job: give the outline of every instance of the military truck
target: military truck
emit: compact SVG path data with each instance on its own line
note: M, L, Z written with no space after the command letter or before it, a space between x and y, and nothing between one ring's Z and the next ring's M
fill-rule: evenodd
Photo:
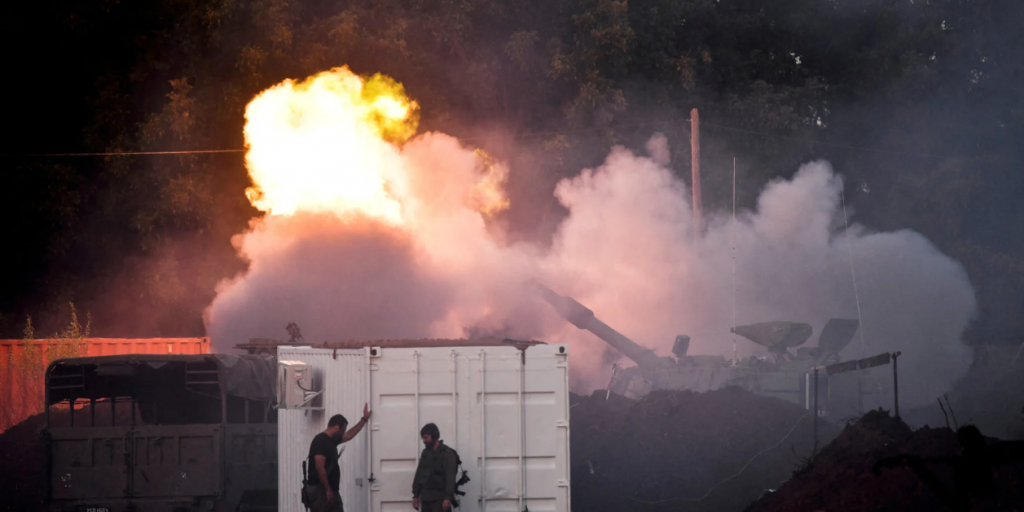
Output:
M608 390L636 400L657 389L691 390L697 392L711 391L727 386L738 386L760 395L776 397L811 409L815 401L814 393L817 388L818 414L840 420L880 406L888 406L892 401L891 378L882 370L865 370L836 375L819 374L817 384L813 383L815 366L820 369L840 361L839 353L850 343L859 326L857 319L830 319L820 334L817 347L801 347L813 334L813 328L807 323L778 321L736 326L730 331L769 349L768 357L751 357L745 360L729 360L723 355L692 355L688 354L690 337L685 335L676 336L672 350L673 356L659 356L651 350L641 346L598 319L591 310L571 297L563 296L538 283L539 293L559 315L579 329L587 330L637 364L625 367L613 366L613 374ZM789 351L797 347L796 355Z
M274 407L277 371L274 357L265 356L201 355L124 355L54 360L46 370L46 423L43 431L47 471L47 502L49 511L158 512L277 510L277 411Z

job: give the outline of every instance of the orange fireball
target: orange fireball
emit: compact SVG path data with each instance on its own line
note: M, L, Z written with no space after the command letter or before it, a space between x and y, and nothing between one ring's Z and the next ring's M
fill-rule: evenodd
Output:
M416 132L418 105L407 97L401 85L381 75L365 80L352 73L346 66L317 74L300 82L287 80L262 92L247 105L245 116L246 165L254 185L247 190L247 197L256 208L273 215L290 215L299 211L344 213L359 212L393 223L401 223L401 203L388 192L389 183L402 178L399 150L393 143L406 140Z
M395 225L409 225L408 206L411 181L416 180L399 146L415 135L418 123L418 105L406 95L402 85L390 78L379 74L366 79L353 74L346 66L323 72L301 81L287 80L260 93L247 106L245 116L246 165L254 185L247 190L247 197L256 208L271 215L292 215L298 212L345 214L358 213ZM474 182L465 193L465 206L483 215L492 216L510 206L504 190L507 173L506 166L493 163L486 153L477 149Z

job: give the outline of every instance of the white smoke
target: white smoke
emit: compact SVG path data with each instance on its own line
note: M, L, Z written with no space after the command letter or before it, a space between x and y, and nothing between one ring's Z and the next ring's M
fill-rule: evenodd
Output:
M853 256L863 320L862 331L842 354L847 359L901 350L901 399L911 406L931 401L966 372L971 354L959 338L976 311L974 295L964 269L915 232L871 233L858 225L844 230L840 199L841 182L826 162L807 163L791 180L775 180L762 191L756 210L741 213L734 224L730 215L705 212L706 231L694 241L688 187L670 172L665 138L656 135L648 144L649 158L615 147L603 165L558 183L554 193L569 212L549 248L526 244L507 245L477 212L460 202L475 165L471 152L446 135L427 134L407 143L401 154L412 173L403 204L417 213L415 225L397 228L363 217L305 214L288 217L267 216L235 242L251 263L248 273L223 284L207 313L208 332L220 350L252 337L281 337L285 323L298 322L308 342L387 338L462 337L473 331L572 344L573 372L592 386L604 386L608 376L604 342L562 321L525 283L534 278L590 307L599 318L639 343L666 355L677 333L692 336L690 353L731 355L735 338L740 357L764 353L763 349L728 332L733 323L733 254L736 258L736 324L775 320L810 322L818 333L829 317L858 318L849 256Z

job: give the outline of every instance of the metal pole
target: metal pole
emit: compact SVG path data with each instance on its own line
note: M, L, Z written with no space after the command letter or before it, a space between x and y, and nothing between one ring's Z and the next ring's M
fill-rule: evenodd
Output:
M897 359L901 352L896 352L892 354L893 369L894 389L894 402L895 418L898 419L900 418L899 408L898 391L898 370Z
M457 411L458 399L457 376L457 351L453 348L450 354L451 358L452 386L452 441L451 446L458 447L458 416Z
M414 377L415 381L414 398L414 420L416 428L420 428L423 426L420 422L420 354L418 350L414 350L413 354L414 364ZM414 453L414 457L418 464L420 458L420 449L421 441L417 440L415 444ZM439 440L433 439L434 443Z
M609 399L610 395L611 388L615 382L615 378L617 370L617 364L613 363L612 371L612 375L607 388L606 395L606 401Z
M480 410L481 422L481 472L480 493L481 511L486 512L487 498L486 489L487 449L487 432L486 425L487 411L486 406L487 394L486 356L486 349L480 348L480 364L481 386L480 398L481 404Z
M812 406L811 401L811 387L810 374L805 372L805 381L804 385L805 389L805 403L804 405L806 410L810 411Z
M518 395L518 404L520 408L520 414L519 437L520 442L519 465L519 510L523 510L524 504L524 494L525 467L524 462L525 452L524 448L525 438L525 424L523 421L523 412L525 408L523 393L525 382L523 370L523 360L521 360L518 370L520 379ZM525 352L521 351L521 355L525 356Z
M818 368L814 367L814 381L813 385L814 391L814 400L813 398L814 405L813 412L814 416L813 420L814 422L813 426L814 438L813 450L812 455L816 455L818 446Z
M368 485L365 490L368 507L373 508L373 484L376 482L373 463L373 451L372 451L375 428L368 424L364 427L368 428L366 447L366 462L368 470L370 473L368 480L371 485ZM365 402L369 403L373 402L372 380L372 368L370 355L374 355L379 353L371 349L364 349L364 374L366 395L365 396ZM419 424L412 427L418 432ZM375 404L374 409L377 409Z
M732 328L737 327L737 299L736 276L736 243L735 239L736 221L736 159L734 156L733 161L732 205L732 220L730 234L732 249L732 310ZM735 333L733 333L733 366L738 365L737 348Z
M852 252L852 237L847 237L847 247L852 280L858 317L859 329L859 335L861 343L861 358L866 357L865 331L859 298L859 294ZM845 203L845 182L841 182L840 188L845 230L849 232L849 227L847 213ZM863 409L860 413L863 414Z
M702 207L700 177L700 148L699 125L699 117L697 109L692 109L691 114L691 154L693 203L694 215L694 239L699 238L702 228Z
M520 380L521 378L520 386L521 424L520 428L521 436L521 456L520 460L521 474L521 507L523 512L529 512L528 503L528 488L527 469L525 466L527 459L527 434L526 430L527 426L526 415L527 411L526 404L526 379L525 375L526 355L526 350L524 347L521 351Z

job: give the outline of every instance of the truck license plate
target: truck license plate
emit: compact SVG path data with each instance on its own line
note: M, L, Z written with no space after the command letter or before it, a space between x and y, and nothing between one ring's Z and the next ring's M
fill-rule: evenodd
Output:
M85 507L85 512L110 512L110 509L106 507L87 507L86 509Z

